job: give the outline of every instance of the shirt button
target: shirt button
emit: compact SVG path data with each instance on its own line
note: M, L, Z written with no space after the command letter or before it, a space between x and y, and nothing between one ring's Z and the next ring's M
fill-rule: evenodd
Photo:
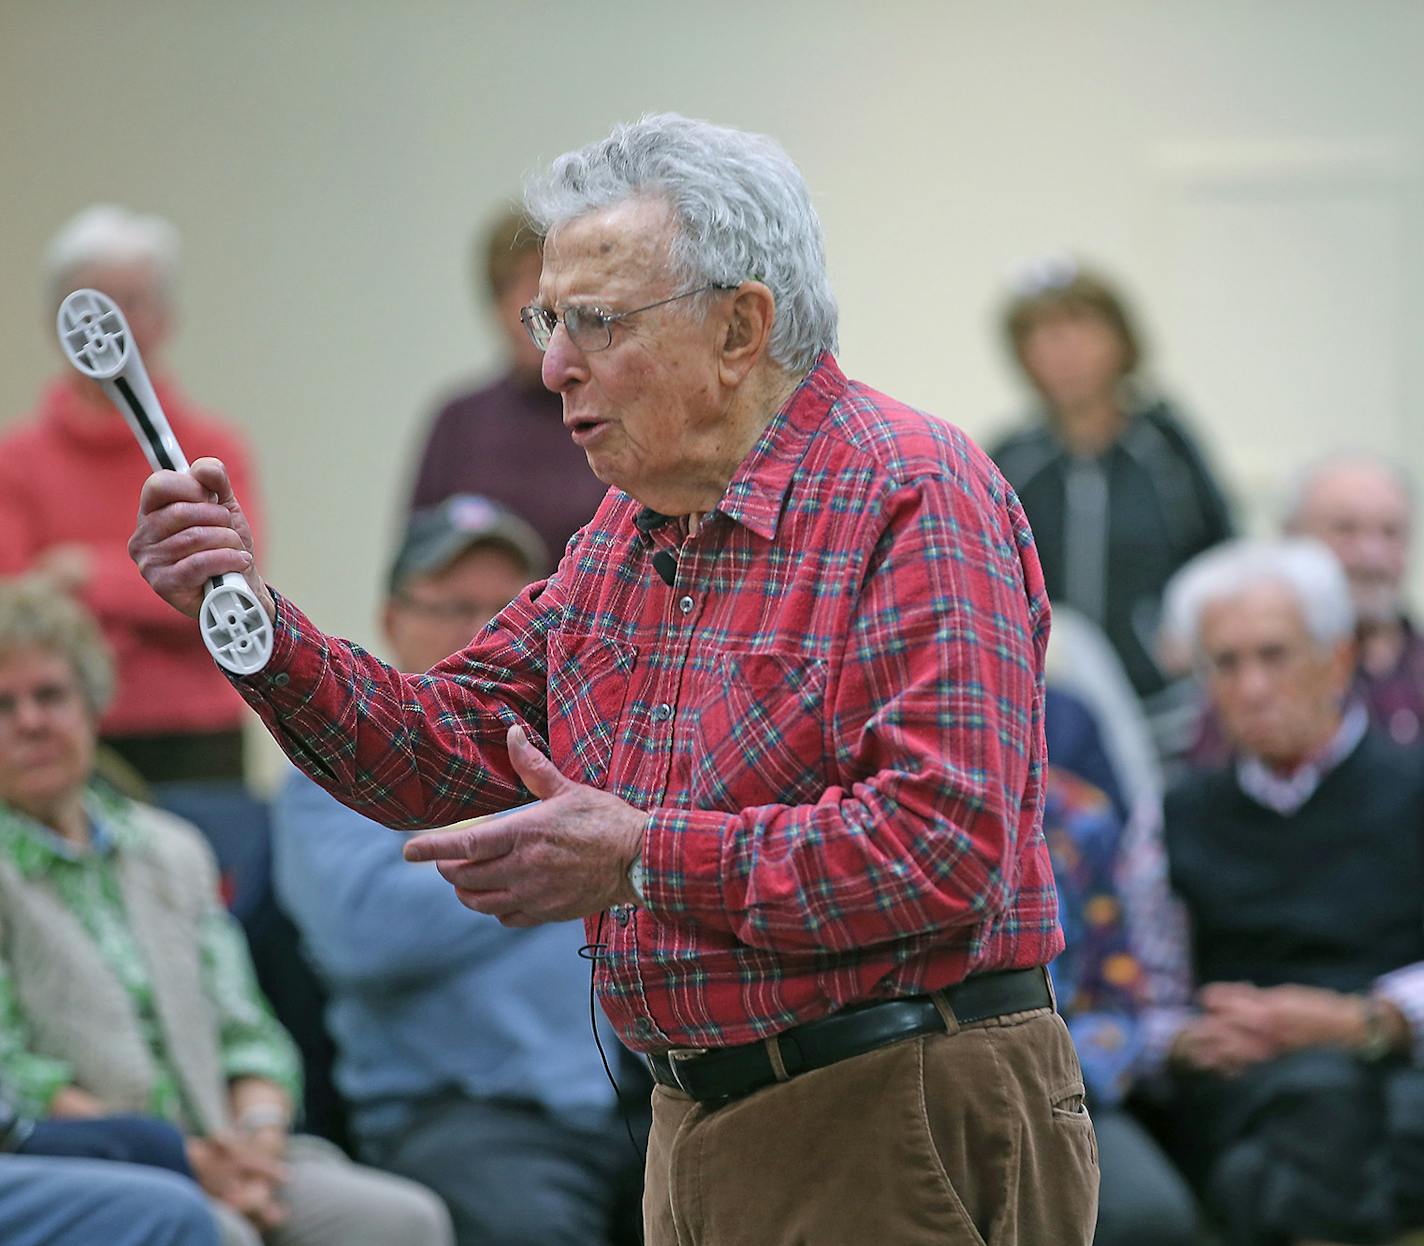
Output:
M680 611L685 615L690 613L694 607L694 599L689 595L685 595L679 600L678 605Z
M273 676L272 681L273 685L279 687L284 687L288 685L289 681L289 675L284 672L279 672Z
M635 1033L641 1037L648 1037L652 1035L653 1031L653 1025L650 1019L643 1017L639 1017L634 1024Z
M673 710L670 704L666 703L660 703L653 708L652 717L655 722L664 722L671 718L673 714Z
M628 905L615 905L612 911L616 924L622 927L627 925L630 918L630 910Z

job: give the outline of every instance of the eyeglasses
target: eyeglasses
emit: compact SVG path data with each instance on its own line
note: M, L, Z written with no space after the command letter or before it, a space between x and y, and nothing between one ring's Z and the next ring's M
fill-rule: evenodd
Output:
M569 307L562 316L533 303L521 309L520 318L535 346L541 351L546 350L561 319L572 343L586 353L603 351L612 345L612 325L631 316L711 290L729 290L738 288L735 284L709 283L703 286L628 311L613 313L597 306Z

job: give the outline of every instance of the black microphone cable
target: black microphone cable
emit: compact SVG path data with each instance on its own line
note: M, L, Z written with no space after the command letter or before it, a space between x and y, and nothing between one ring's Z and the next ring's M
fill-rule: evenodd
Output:
M589 1013L591 1031L606 1075L615 1093L615 1099L631 1146L640 1164L646 1167L646 1152L637 1142L621 1089L612 1070L597 1028L595 981L598 963L607 958L607 945L603 940L603 932L607 909L600 909L594 942L583 945L577 954L590 962Z

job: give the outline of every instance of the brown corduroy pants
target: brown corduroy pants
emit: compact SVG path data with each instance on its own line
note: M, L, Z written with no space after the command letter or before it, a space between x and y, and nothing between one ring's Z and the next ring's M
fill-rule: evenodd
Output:
M1096 1215L1099 1170L1093 1127L1083 1103L1082 1072L1065 1026L1057 1015L1040 1009L906 1041L792 1078L720 1107L707 1107L661 1085L655 1089L644 1198L647 1246L1090 1246Z

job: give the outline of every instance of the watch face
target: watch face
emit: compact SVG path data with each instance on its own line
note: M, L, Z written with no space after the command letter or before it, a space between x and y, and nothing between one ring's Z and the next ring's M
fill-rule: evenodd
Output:
M627 875L629 882L639 902L643 903L645 899L645 873L642 854L640 852L629 865Z

